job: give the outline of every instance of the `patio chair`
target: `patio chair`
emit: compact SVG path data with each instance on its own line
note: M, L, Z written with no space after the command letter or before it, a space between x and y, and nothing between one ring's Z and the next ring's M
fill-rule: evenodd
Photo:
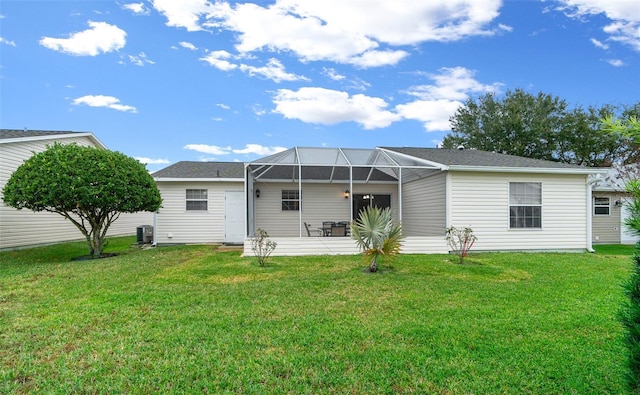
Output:
M324 236L331 236L332 234L332 227L336 225L336 223L332 221L323 221L322 226Z
M350 236L350 222L348 221L341 221L336 224L339 226L344 226L345 228L345 236Z
M308 237L312 237L312 231L314 234L314 236L323 236L324 233L322 228L318 228L310 229L310 225L308 223L304 222L304 224Z

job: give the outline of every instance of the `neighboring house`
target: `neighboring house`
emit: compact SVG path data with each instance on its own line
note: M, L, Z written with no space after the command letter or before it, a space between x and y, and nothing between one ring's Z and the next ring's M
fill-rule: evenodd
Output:
M320 231L324 222L348 222L357 217L359 210L368 205L391 208L395 221L402 223L405 237L402 253L446 253L449 249L443 237L448 226L471 226L478 239L473 249L477 251L511 250L580 251L591 250L591 188L587 181L589 175L603 170L473 150L457 150L429 148L383 147L372 149L303 148L297 147L247 164L180 162L154 174L164 200L163 207L156 217L157 243L179 242L220 243L227 241L228 216L237 217L228 201L233 200L237 206L242 192L244 214L244 236L248 238L259 228L266 230L271 238L278 243L274 255L337 254L355 254L359 252L350 237L325 237L333 232ZM245 242L245 253L251 254L250 243Z
M244 243L246 233L245 228L244 164L237 162L191 162L186 161L176 163L152 174L164 200L154 222L154 240L157 245L196 243L216 243L239 244Z
M610 170L607 177L594 178L593 188L592 219L593 226L592 241L595 244L635 244L638 238L632 234L625 224L625 220L630 216L626 203L630 200L629 194L624 189L623 182L615 179L615 170Z
M72 223L58 214L43 212L34 212L25 209L19 210L6 206L0 198L0 250L7 250L74 240L83 240L84 236ZM26 160L35 153L40 152L56 142L63 144L74 143L79 145L106 148L92 133L86 132L52 131L41 131L0 129L0 192L13 172ZM153 221L153 213L138 213L134 214L124 214L109 228L108 236L136 234L137 226L149 224Z

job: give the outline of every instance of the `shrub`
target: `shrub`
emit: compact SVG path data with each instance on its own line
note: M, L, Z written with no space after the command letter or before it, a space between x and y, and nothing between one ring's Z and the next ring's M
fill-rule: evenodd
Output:
M473 230L469 227L457 228L453 226L446 229L446 240L452 251L459 256L459 263L463 264L465 259L477 238L473 233Z
M634 263L631 276L625 285L625 292L629 302L623 307L622 322L627 331L625 340L629 351L630 385L635 394L640 392L640 244L638 244L633 258Z
M351 236L355 241L361 251L363 251L363 257L369 265L369 272L375 272L379 269L377 262L380 257L387 257L392 259L399 254L403 237L401 224L393 224L392 214L389 208L382 209L374 206L368 206L360 212L358 219L351 222Z
M251 248L258 260L258 262L261 266L265 265L269 257L276 247L277 243L273 241L268 239L268 234L264 229L258 228L255 232L253 237L251 241L252 245Z

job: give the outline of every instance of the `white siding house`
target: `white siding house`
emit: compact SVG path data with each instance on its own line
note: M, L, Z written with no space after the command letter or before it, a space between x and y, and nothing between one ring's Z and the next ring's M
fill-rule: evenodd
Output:
M592 209L592 220L593 226L592 239L594 244L635 244L638 239L625 225L625 221L630 215L627 207L627 203L630 198L629 193L625 191L624 181L617 179L615 170L609 170L607 177L601 178L594 178Z
M154 241L158 245L198 243L243 244L246 235L245 218L244 167L243 163L227 162L185 162L174 164L153 174L164 203L157 213L154 222Z
M544 251L591 251L591 219L592 199L588 176L602 170L480 151L395 147L364 149L295 148L236 167L227 173L230 163L180 162L154 174L164 199L164 206L156 216L157 243L226 242L224 221L227 215L222 199L228 191L243 191L245 216L245 254L251 254L250 238L257 229L264 229L278 245L273 255L342 254L358 254L357 246L341 229L341 224L356 218L360 209L367 205L391 208L395 222L402 222L404 237L402 253L448 253L449 249L444 236L448 226L471 226L478 239L473 249L477 251L515 250ZM209 201L196 214L187 208L189 190L194 190Z
M57 214L44 212L34 212L27 210L18 210L6 206L0 198L0 250L7 250L55 243L63 241L80 240L84 237L72 223ZM11 175L21 164L35 153L43 151L49 146L57 142L63 144L74 143L85 146L106 147L90 132L42 131L32 131L0 129L0 192L5 185ZM137 226L150 224L153 218L153 213L138 213L134 214L124 214L109 228L108 236L136 234Z

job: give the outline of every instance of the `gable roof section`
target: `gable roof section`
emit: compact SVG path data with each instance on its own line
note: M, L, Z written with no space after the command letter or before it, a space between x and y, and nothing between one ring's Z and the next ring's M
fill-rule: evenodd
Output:
M239 181L244 182L244 164L239 162L210 162L188 161L181 161L153 173L152 176L157 181Z
M471 171L525 172L532 173L589 174L606 172L606 169L592 168L558 162L535 159L471 149L451 149L407 147L381 147L382 150L394 152L445 166L448 170Z
M98 147L107 149L106 146L90 132L57 131L32 130L10 129L0 129L0 144L5 144L19 142L23 142L43 140L52 140L70 138L87 137Z

